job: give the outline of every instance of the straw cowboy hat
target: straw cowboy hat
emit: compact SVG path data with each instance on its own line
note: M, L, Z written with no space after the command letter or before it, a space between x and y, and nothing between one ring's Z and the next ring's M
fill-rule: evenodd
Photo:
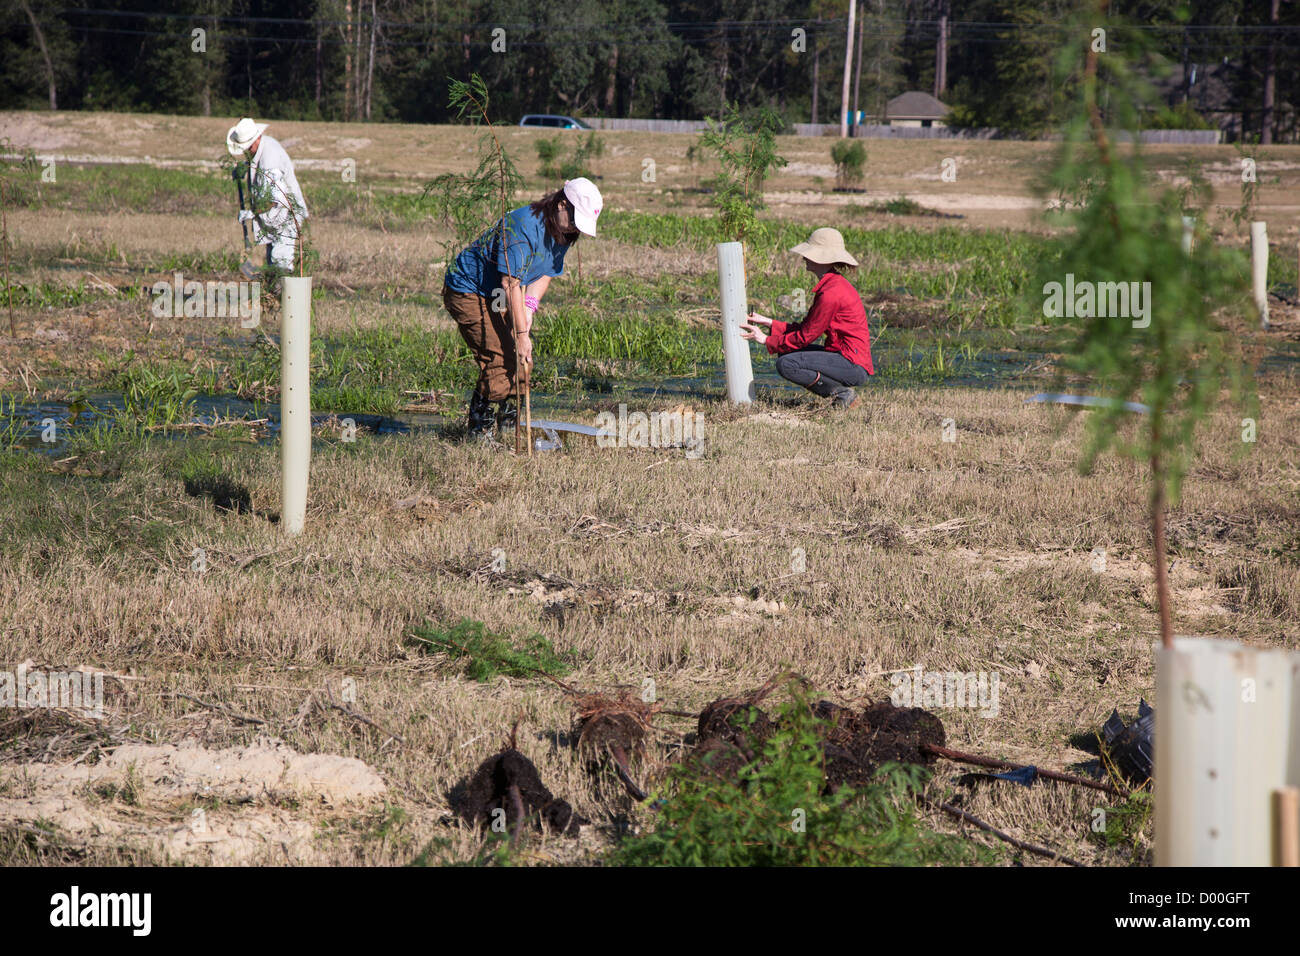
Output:
M232 156L239 157L252 145L269 125L256 123L251 118L245 117L229 130L227 136L227 149Z
M825 265L840 264L858 266L857 260L846 251L841 233L833 228L825 227L814 230L808 241L799 244L789 250L816 263Z

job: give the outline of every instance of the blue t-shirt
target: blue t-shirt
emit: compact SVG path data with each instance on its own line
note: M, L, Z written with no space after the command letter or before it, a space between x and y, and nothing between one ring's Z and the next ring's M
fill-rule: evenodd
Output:
M546 232L543 218L527 205L509 212L505 218L505 231L495 227L486 232L459 254L445 277L446 287L455 292L477 294L487 298L501 285L501 278L507 271L527 286L541 277L561 275L568 244L553 242Z

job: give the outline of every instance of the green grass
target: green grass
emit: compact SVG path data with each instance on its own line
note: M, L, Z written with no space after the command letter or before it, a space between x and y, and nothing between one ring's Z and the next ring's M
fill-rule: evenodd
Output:
M52 554L80 549L96 559L130 562L144 555L163 561L187 531L188 499L181 495L159 497L147 464L149 441L137 438L116 441L102 456L94 454L87 444L67 453L98 461L103 476L83 476L52 471L45 457L25 454L0 454L0 496L6 503L6 518L0 525L0 554ZM86 506L93 498L94 508Z
M37 210L109 213L130 211L169 214L207 214L232 217L238 201L237 189L229 174L222 170L172 169L135 164L78 167L64 162L57 167L57 183L40 183L40 168L32 175L16 177L13 206ZM434 212L419 191L342 182L339 173L313 172L300 174L313 217L335 217L378 228L413 228L432 221Z
M458 332L410 326L396 329L358 329L327 337L314 337L311 344L312 408L322 411L348 411L392 415L414 399L407 391L450 390L468 388L478 372ZM215 394L231 391L248 400L274 401L279 397L280 355L277 343L261 337L230 356L226 367L206 376L203 391Z
M0 449L14 448L26 427L26 417L18 412L18 402L16 397L0 394Z
M717 363L723 359L720 336L716 330L698 328L668 316L647 317L641 310L607 319L596 319L580 306L566 306L548 312L544 322L539 320L535 334L540 376L548 363L581 358L599 360L603 359L638 363L651 373L684 374L695 372L701 362Z
M228 174L217 171L160 168L142 164L90 166L80 167L61 162L56 169L57 183L41 183L39 168L34 175L20 179L15 204L31 209L105 212L142 211L169 214L230 210L237 201L235 187Z
M899 227L873 229L841 228L847 246L864 265L848 274L859 292L899 290L914 297L941 301L972 300L983 304L985 325L1008 326L1016 323L1016 299L1031 278L1045 247L1039 238L1007 230L976 231L949 227L924 231ZM716 243L724 240L720 226L711 218L611 211L602 216L603 235L625 242L661 248L684 246L699 251L711 251ZM764 280L766 259L777 263L789 248L807 238L808 226L781 220L762 220L746 241L746 254L751 263L750 292L762 294L772 280ZM789 278L777 277L781 295L791 291Z
M113 385L123 393L124 413L146 426L176 424L190 421L194 414L194 400L198 394L189 373L180 365L163 366L131 365L116 375Z
M930 216L944 218L960 218L941 213L924 206L914 200L904 196L899 196L891 199L878 201L865 205L856 205L852 207L855 211L882 213L901 216Z
M535 633L517 642L506 636L491 632L479 621L463 619L447 629L429 623L414 630L408 642L428 652L446 654L451 660L464 660L466 677L483 683L501 675L520 678L538 677L539 673L559 677L571 671L571 663L556 652L550 641L542 635Z
M13 303L16 308L25 308L48 309L84 306L112 295L112 293L89 287L82 281L73 286L47 282L39 282L28 284L12 283Z

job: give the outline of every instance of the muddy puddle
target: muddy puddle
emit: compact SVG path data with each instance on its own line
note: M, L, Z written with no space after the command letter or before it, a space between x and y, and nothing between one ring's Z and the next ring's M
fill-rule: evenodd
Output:
M1053 373L1050 354L1017 350L981 350L969 355L927 348L882 346L873 349L877 376L865 388L947 387L1024 389L1026 397L1050 382ZM533 418L592 424L595 411L627 403L630 409L652 409L655 405L723 400L726 396L724 371L721 365L702 366L699 375L636 379L578 376L573 386L550 395L539 386L532 399ZM74 436L113 424L126 407L121 392L97 392L75 401L38 400L0 405L0 440L8 427L17 446L55 455L63 451ZM192 414L177 427L157 428L153 433L169 439L228 434L230 428L242 428L241 437L265 444L277 440L282 416L278 403L254 402L231 395L200 395L193 400ZM383 436L458 432L464 408L450 413L400 412L390 416L347 409L316 409L311 417L316 436L339 438L350 427L360 434ZM807 394L803 389L783 380L765 363L754 374L754 389L757 399L782 403L802 400ZM1300 375L1300 354L1285 350L1269 354L1258 364L1257 375Z
M99 392L73 402L47 400L16 404L0 408L0 429L4 427L4 419L14 420L18 446L49 453L61 452L73 437L113 423L126 407L121 392ZM159 436L173 438L222 433L227 427L243 427L247 435L260 442L272 442L277 438L282 420L279 403L252 402L232 395L199 395L192 402L193 413L177 427L156 429ZM350 419L357 432L381 435L408 434L414 430L445 425L447 418L432 415L410 414L394 417L364 413L315 411L312 416L313 431L342 433L345 419Z

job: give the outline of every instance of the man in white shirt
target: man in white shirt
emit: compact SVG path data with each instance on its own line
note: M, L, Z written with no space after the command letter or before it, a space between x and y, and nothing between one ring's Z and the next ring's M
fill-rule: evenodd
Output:
M227 133L227 148L232 157L247 164L245 183L246 202L250 208L240 210L238 217L240 223L253 222L254 243L268 243L268 264L292 271L302 223L308 216L306 205L289 156L278 141L263 133L269 124L256 124L251 118L243 118Z

